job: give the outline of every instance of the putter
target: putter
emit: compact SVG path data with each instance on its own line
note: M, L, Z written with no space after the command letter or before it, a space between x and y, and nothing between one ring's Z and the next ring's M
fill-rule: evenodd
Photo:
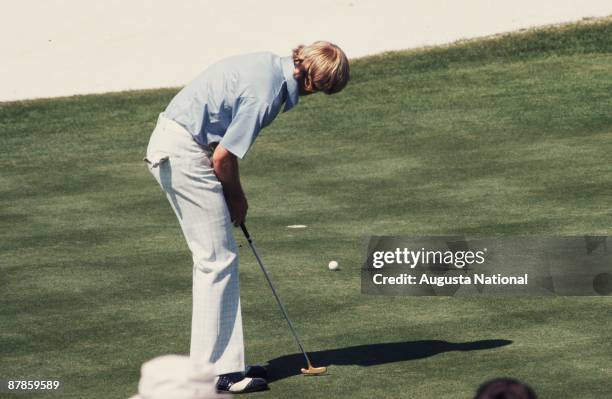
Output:
M240 226L264 275L273 294L291 331L295 340L306 360L307 368L301 368L301 372L303 375L312 376L324 374L327 370L327 367L314 367L311 362L309 357L302 344L300 339L297 334L288 315L283 303L278 295L272 282L255 247L248 231L244 223L243 222Z

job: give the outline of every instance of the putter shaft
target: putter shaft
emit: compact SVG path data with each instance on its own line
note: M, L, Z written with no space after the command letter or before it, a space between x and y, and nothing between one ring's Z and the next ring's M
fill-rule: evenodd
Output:
M247 229L243 222L240 226L246 238L259 265L278 304L295 340L299 347L306 360L307 364L309 368L313 368L312 364L296 331L288 315L284 305L277 293L274 286L260 257L253 242Z

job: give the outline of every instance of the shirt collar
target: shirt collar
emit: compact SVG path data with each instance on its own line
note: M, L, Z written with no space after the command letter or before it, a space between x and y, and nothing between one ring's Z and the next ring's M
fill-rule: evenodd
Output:
M293 59L291 56L281 58L282 71L286 82L287 96L283 112L287 112L292 108L298 103L299 94L298 83L293 74L295 69Z

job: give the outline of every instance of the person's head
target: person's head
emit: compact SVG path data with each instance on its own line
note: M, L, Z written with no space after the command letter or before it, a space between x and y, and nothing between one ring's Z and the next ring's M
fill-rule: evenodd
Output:
M317 41L308 46L300 45L293 50L293 57L295 68L294 75L297 80L299 85L300 95L306 95L321 91L327 94L333 94L339 92L345 87L349 80L349 62L344 52L337 46L331 43L324 41Z
M478 389L474 399L537 399L535 392L527 385L515 379L507 378L497 378L483 383Z
M164 355L145 362L141 367L141 376L138 386L138 394L128 399L204 399L221 398L216 392L215 376L213 364L202 363L187 356L177 355Z

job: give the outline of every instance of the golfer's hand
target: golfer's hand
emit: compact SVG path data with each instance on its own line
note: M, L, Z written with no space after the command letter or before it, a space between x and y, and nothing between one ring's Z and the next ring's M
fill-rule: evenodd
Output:
M237 195L232 198L226 198L230 213L232 222L236 227L240 226L241 224L245 222L246 216L248 209L248 203L246 198L244 194L240 194L242 195Z

